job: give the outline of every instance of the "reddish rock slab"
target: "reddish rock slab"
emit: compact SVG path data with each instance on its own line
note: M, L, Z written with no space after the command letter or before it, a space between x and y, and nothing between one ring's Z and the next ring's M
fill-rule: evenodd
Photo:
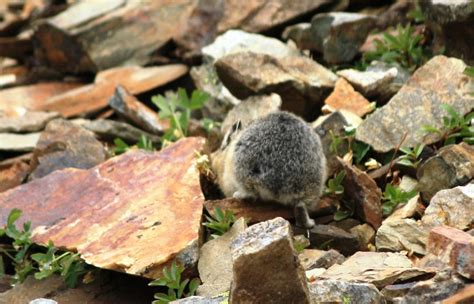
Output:
M29 172L30 166L25 162L19 160L10 164L2 165L0 162L0 192L2 192L15 187L21 184L26 177Z
M460 274L465 277L472 280L474 279L474 237L467 233L461 230L447 226L440 226L432 229L429 235L427 245L427 252L432 255L451 266L453 268Z
M4 225L10 210L16 207L24 211L20 221L32 220L33 240L41 244L47 244L48 240L52 240L56 246L79 252L86 262L95 266L150 278L161 277L163 267L170 263L175 257L181 265L190 266L196 263L200 238L200 225L204 200L199 183L199 174L194 165L195 151L203 148L205 140L201 138L185 138L157 153L136 151L113 158L90 170L70 169L55 172L45 177L0 194L0 225Z
M326 98L325 103L326 106L323 108L330 112L334 112L338 110L346 110L351 112L361 117L372 111L371 106L369 101L352 87L344 78L339 78L335 85L334 91Z
M441 303L445 304L463 304L474 303L474 284L471 284L466 287L457 292L457 293L446 299Z

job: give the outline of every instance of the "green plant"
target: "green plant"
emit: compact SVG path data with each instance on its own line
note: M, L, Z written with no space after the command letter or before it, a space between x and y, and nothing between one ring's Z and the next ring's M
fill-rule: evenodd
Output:
M355 209L355 205L353 201L351 200L347 200L349 201L344 200L343 203L344 207L343 209L339 208L334 214L334 218L333 216L334 221L341 221L345 219L354 215Z
M373 51L366 52L363 57L365 61L370 62L373 60L380 60L389 63L395 62L408 69L413 71L427 60L429 54L424 50L421 44L423 37L415 33L413 27L409 24L405 26L399 25L396 27L397 34L393 35L388 32L384 32L382 35L382 39L374 39L375 50Z
M474 126L470 124L474 117L474 112L469 113L464 117L459 114L453 107L447 104L442 104L441 107L446 111L448 115L443 117L443 126L441 129L428 125L422 126L422 131L429 133L435 133L439 135L443 141L443 145L447 145L456 143L456 140L459 139L471 145L474 145Z
M337 135L331 130L329 131L331 137L330 152L334 153L339 156L343 156L350 152L356 164L360 164L370 149L370 146L361 142L355 141L355 136L356 128L352 126L345 126L343 135ZM344 143L347 143L347 149L341 150Z
M418 1L416 1L415 7L410 11L408 12L407 16L416 23L424 23L425 21L425 16L424 16Z
M408 191L408 192L403 191L398 187L393 186L392 184L388 183L385 188L382 199L384 201L382 207L383 215L386 216L390 215L397 206L401 203L405 203L409 200L417 195L417 190Z
M232 225L236 220L235 216L232 211L228 210L223 211L218 207L214 207L214 217L210 217L206 215L207 222L202 224L214 233L210 237L215 238L222 235L230 229Z
M120 138L116 138L114 141L115 146L114 150L114 154L117 155L124 153L130 149L134 147L144 150L149 151L154 151L155 149L152 142L148 137L143 134L142 134L139 140L136 145L132 146L129 145Z
M15 223L21 216L22 212L18 209L13 209L8 216L6 227L0 230L0 237L5 235L14 240L10 246L0 248L0 252L4 254L0 258L0 268L2 276L5 272L4 256L10 259L14 269L13 282L23 282L29 275L34 274L34 277L39 280L47 278L54 274L59 274L64 280L68 287L74 287L77 283L78 277L88 272L86 265L80 257L78 253L59 251L54 245L51 240L46 248L34 244L31 240L31 222L24 222L22 231L16 227Z
M174 260L170 268L164 267L163 272L163 278L155 280L149 283L149 286L161 286L169 288L167 294L163 293L155 293L154 298L157 299L151 303L156 304L164 304L185 297L193 296L196 290L200 283L200 281L197 277L191 280L187 279L181 281L183 270L184 272L184 267L180 265L177 265Z
M159 115L161 119L168 119L170 123L170 127L163 136L163 144L164 146L171 142L187 136L189 124L191 117L191 111L202 108L209 98L209 94L203 91L198 90L194 90L189 98L184 88L179 88L176 94L173 94L167 97L161 95L153 96L152 101L159 109Z
M344 188L341 184L346 174L344 170L341 170L340 172L336 174L334 178L328 180L327 185L325 189L324 194L330 196L335 196L340 195L344 193Z
M303 252L304 250L310 246L310 241L305 236L301 235L298 235L293 237L293 246L297 254L299 254Z
M424 144L419 144L413 148L405 147L399 149L405 154L398 158L397 163L410 167L417 168L420 162L420 160L418 159L422 152L425 146Z

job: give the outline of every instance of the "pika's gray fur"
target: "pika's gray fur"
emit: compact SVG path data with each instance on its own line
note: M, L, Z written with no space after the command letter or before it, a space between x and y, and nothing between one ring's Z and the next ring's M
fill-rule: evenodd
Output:
M247 128L240 130L237 123L226 136L221 149L213 154L212 163L217 175L219 184L225 195L243 199L260 199L266 201L270 201L294 208L297 225L309 228L314 225L314 221L309 218L307 210L316 206L322 193L326 177L326 161L319 136L301 119L294 115L287 112L276 112L252 122Z

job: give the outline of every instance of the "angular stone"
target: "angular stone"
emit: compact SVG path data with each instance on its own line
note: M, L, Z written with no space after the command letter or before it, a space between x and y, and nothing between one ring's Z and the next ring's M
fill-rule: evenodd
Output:
M341 109L346 110L355 114L361 117L372 111L373 108L369 101L366 99L351 86L343 77L337 80L334 90L324 101L325 105L322 111L326 110L331 113Z
M412 218L417 212L419 208L419 202L420 198L418 194L416 196L412 198L406 203L396 209L395 210L392 214L383 221L383 223L387 223L391 221L395 221L403 219Z
M366 71L369 72L381 73L385 75L387 74L391 74L394 67L396 70L396 75L391 82L385 85L380 84L377 89L373 91L374 97L384 102L387 101L397 93L406 82L407 82L411 75L409 71L396 63L388 63L381 61L372 61L370 65L367 67ZM418 34L422 35L424 29L420 29ZM414 29L417 31L417 28Z
M419 186L421 197L426 201L430 201L437 192L444 189L448 189L456 186L463 185L470 181L474 176L474 147L462 142L461 144L446 146L439 150L437 154L424 162L419 168L417 172L417 177L419 181Z
M62 170L7 191L0 194L0 224L5 225L10 209L17 208L23 210L23 215L19 220L19 225L28 220L32 220L33 241L40 244L47 244L50 239L58 247L79 252L86 262L97 267L119 271L150 278L161 278L163 267L170 265L173 259L187 268L196 265L200 240L200 226L204 201L199 182L199 174L194 165L195 150L202 151L205 141L201 138L185 138L156 153L136 151L113 158L89 170L73 169Z
M356 139L371 145L376 152L387 152L397 147L406 132L407 135L403 145L407 147L413 147L420 143L430 144L436 142L440 139L439 135L433 134L427 135L419 130L427 124L437 128L442 128L442 117L446 115L445 111L439 106L443 104L449 104L462 116L474 109L474 96L469 94L470 86L474 87L474 81L468 79L468 76L463 74L466 64L459 59L442 56L437 56L428 61L425 65L418 69L396 95L392 97L388 104L378 109L357 128Z
M246 201L233 198L226 198L219 200L213 200L205 201L204 205L207 211L213 217L215 214L214 208L218 207L222 210L231 210L237 218L242 217L248 220L249 224L270 220L274 218L279 217L289 220L294 218L293 210L280 205L261 202L246 202Z
M322 53L325 61L332 64L336 64L351 61L358 53L360 46L364 43L367 36L375 24L375 18L370 16L356 13L336 12L324 13L315 15L311 22L311 32L314 37L315 49Z
M328 268L335 264L341 264L345 261L345 257L337 251L333 249L327 251L315 249L304 249L302 253L300 253L298 257L300 261L302 266L305 270L305 271L317 268Z
M230 30L217 37L213 43L202 48L203 59L209 63L213 63L223 57L232 54L243 52L251 52L259 54L266 54L276 58L280 58L288 56L295 56L299 55L299 51L288 46L279 40L278 39L266 37L262 35L250 33L239 30Z
M373 227L367 224L361 224L363 225L358 225L350 229L350 232L358 238L360 246L359 248L360 250L365 251L370 250L370 247L374 245L373 244L375 239L376 232Z
M99 137L105 140L112 141L117 138L120 138L129 144L136 144L140 139L142 135L146 136L152 143L157 145L162 142L159 136L143 131L128 124L123 122L112 120L107 119L85 120L79 120L81 121L74 120L73 122L78 124L84 128L95 133Z
M368 98L372 98L378 96L385 95L387 88L394 80L398 73L397 68L391 68L385 71L361 71L353 69L347 69L341 70L336 73L337 75L342 77L348 81L354 88Z
M341 165L345 171L346 174L342 183L345 190L344 193L347 197L348 200L352 200L355 204L355 212L360 219L374 227L376 230L382 223L382 211L381 200L382 194L380 189L372 178L368 174L354 166L349 164L344 161L340 160Z
M451 226L458 229L465 230L474 227L474 183L470 183L465 186L444 190L437 192L430 202L429 206L426 208L425 213L422 218L422 222L427 226L432 227L443 225Z
M17 111L0 111L0 132L11 132L15 133L30 132L35 132L43 130L47 123L51 120L58 117L58 113L50 112L23 111L20 111L17 107Z
M278 58L263 54L245 52L228 55L218 60L215 64L216 71L220 79L233 95L241 99L254 95L276 93L282 97L282 109L292 112L309 120L315 119L324 99L334 86L337 76L321 65L306 57L300 56L290 56ZM256 65L260 68L255 69Z
M10 133L0 133L0 151L24 152L33 151L40 137L41 133L16 134Z
M360 245L357 237L337 227L328 225L315 225L309 232L309 237L311 244L316 245L327 244L328 248L334 249L338 251L342 254L346 256L350 255L357 251Z
M216 239L211 240L205 243L200 249L198 266L199 276L202 283L198 288L197 293L200 296L204 296L208 297L217 295L229 291L232 280L232 261L230 245L234 238L247 228L244 218L241 218L235 222L230 230Z
M240 121L243 127L247 126L254 120L265 116L273 112L279 111L282 103L280 96L276 94L269 94L271 95L252 96L242 101L231 110L227 114L224 120L221 125L221 130L222 134L226 134L228 130L232 127L232 125L238 121Z
M420 221L416 221L412 219L399 219L397 220L384 221L378 230L376 235L375 244L378 251L401 251L405 250L423 255L426 254L425 247L428 236L429 229L423 225Z
M227 294L214 296L213 297L209 297L193 296L173 301L169 302L171 304L217 304L228 303L228 292Z
M2 192L15 187L21 184L29 173L30 167L28 163L19 160L9 164L2 165L0 162L0 192Z
M158 118L158 114L142 103L132 95L122 86L118 85L115 90L115 94L109 99L109 105L114 111L128 119L143 129L154 134L163 134L163 131L170 126L165 126L163 122Z
M230 297L230 303L310 303L310 298L305 275L293 247L291 228L288 222L281 218L264 222L251 226L235 238L231 245L233 265L233 280ZM274 293L279 292L277 297Z
M354 282L362 282L374 284L379 289L396 282L401 282L415 280L419 277L423 277L434 272L427 269L414 268L410 260L404 255L397 253L367 252L357 252L340 265L335 263L317 279L325 279L342 280Z
M386 302L383 296L373 284L352 282L341 280L318 280L309 284L309 288L310 290L312 303L345 303L349 301L353 303L382 304Z
M88 169L95 166L106 160L106 152L102 144L94 137L93 133L86 130L66 120L61 119L57 119L50 122L42 133L35 148L31 162L31 173L28 180L38 179L45 176L57 170L68 168Z
M468 279L473 280L474 278L474 237L464 231L454 228L446 226L440 226L432 229L430 232L427 244L427 252L438 259L447 264L460 274Z

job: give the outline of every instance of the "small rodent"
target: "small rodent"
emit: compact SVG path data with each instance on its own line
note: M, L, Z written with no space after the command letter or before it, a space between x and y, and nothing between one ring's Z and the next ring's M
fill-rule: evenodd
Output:
M300 118L287 112L279 111L253 121L247 127L242 129L240 122L235 123L225 136L221 148L211 156L213 168L217 176L218 183L225 196L252 200L259 199L293 207L297 225L306 228L314 227L314 221L308 216L308 211L318 204L326 178L326 161L319 136Z

